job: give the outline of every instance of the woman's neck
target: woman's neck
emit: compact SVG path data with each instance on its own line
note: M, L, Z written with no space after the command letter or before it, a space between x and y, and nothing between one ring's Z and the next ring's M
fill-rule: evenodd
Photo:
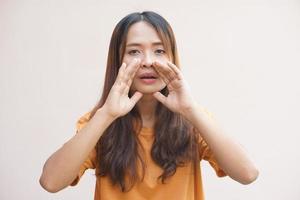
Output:
M140 114L142 118L143 123L143 127L148 127L153 128L155 120L155 112L158 101L150 94L144 94L142 98L137 102L137 107Z

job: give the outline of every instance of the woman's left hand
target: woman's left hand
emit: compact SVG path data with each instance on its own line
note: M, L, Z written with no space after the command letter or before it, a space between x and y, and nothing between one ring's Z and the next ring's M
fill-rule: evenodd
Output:
M196 103L193 98L190 91L189 87L187 83L184 79L182 73L178 67L172 63L168 61L164 63L156 61L152 64L157 72L162 79L167 85L167 86L169 93L167 97L163 95L163 94L159 92L156 92L152 95L159 101L172 111L175 112L179 113L183 115L187 115L194 107Z

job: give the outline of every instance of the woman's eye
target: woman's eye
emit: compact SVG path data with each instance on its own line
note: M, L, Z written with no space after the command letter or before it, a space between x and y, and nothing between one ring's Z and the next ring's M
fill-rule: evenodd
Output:
M127 53L130 55L136 55L140 52L137 50L131 50Z
M157 49L155 52L155 53L160 54L165 54L165 51L162 49Z

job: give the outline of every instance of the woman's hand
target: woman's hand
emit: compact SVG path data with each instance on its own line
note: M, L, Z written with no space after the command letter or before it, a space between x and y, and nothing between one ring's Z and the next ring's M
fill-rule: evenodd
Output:
M167 97L162 94L159 92L155 92L153 95L155 98L167 107L174 112L180 113L181 114L185 116L189 113L191 109L193 109L196 104L192 96L189 88L188 85L184 79L182 74L178 67L176 66L172 63L168 61L165 63L155 61L153 65L155 69L158 73L159 75L166 84L169 91L169 93Z
M133 59L133 61L127 65L123 63L120 68L115 82L111 89L109 94L103 107L109 115L110 116L114 118L117 118L126 114L130 111L139 100L142 96L143 94L137 91L134 94L130 99L128 95L128 94L134 77L136 73L140 66L140 60L138 59Z

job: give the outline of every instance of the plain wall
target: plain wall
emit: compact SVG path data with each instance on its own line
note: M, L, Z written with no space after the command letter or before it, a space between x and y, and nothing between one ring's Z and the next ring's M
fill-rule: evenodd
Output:
M260 170L260 177L251 185L242 185L229 178L218 178L206 161L202 162L203 179L206 199L254 200L300 200L300 155L299 146L300 80L300 1L243 0L177 1L113 1L55 0L41 1L1 0L0 5L0 147L1 178L0 183L0 200L30 199L36 200L93 199L95 179L92 169L87 171L76 187L69 187L58 193L52 194L44 191L38 183L45 160L75 134L75 124L78 118L92 108L100 98L102 88L109 42L113 28L120 19L131 12L149 10L157 11L168 20L173 28L177 40L182 69L198 103L208 108L215 116L225 131L243 145Z

